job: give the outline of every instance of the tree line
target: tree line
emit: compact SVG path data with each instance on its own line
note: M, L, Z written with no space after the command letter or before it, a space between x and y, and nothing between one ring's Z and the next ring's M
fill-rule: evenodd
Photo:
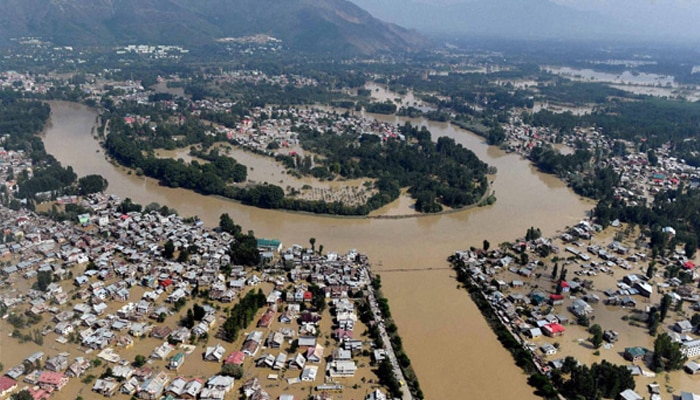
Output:
M249 291L231 310L227 318L222 327L222 333L223 339L229 342L236 342L241 331L245 330L252 321L258 310L266 304L266 297L260 288L258 291Z
M416 209L422 212L434 212L441 211L443 206L457 208L476 203L485 193L488 186L486 175L488 167L471 151L458 144L452 138L440 137L435 144L431 139L431 133L424 127L418 128L408 122L399 129L405 140L391 139L382 142L380 137L373 135L363 135L359 137L353 134L334 134L315 131L307 131L300 133L301 143L305 150L320 155L316 168L321 170L321 174L333 177L338 176L348 179L367 178L376 178L376 186L381 197L369 200L382 205L384 199L391 201L398 196L400 188L407 187L413 198L417 200Z

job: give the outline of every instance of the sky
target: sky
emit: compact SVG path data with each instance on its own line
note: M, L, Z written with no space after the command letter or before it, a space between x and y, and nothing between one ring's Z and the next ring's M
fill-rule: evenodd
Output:
M700 0L351 0L379 18L422 31L431 30L435 32L448 30L479 31L493 26L495 31L517 35L529 32L534 35L574 35L617 34L629 37L674 39L700 42ZM532 15L521 18L523 11L519 10L509 14L507 10L522 7L525 3ZM528 23L536 24L528 30L516 27L510 32L510 25Z

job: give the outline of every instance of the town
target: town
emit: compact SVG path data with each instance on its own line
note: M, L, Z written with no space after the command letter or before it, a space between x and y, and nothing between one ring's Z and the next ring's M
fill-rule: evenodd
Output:
M342 255L296 244L284 250L279 240L257 239L256 251L260 251L260 264L253 267L236 266L229 253L234 236L220 228L210 229L195 219L183 219L165 208L126 212L125 204L135 205L114 196L97 194L81 199L74 197L58 198L59 207L79 207L85 212L75 221L58 222L30 212L1 209L3 235L1 299L4 330L13 337L2 339L3 352L17 362L6 367L0 385L2 395L27 389L33 399L93 397L92 392L109 397L120 394L144 399L177 398L223 399L238 391L250 399L282 399L307 398L332 399L335 395L372 399L390 398L372 369L386 360L399 377L390 378L405 384L390 340L372 339L367 332L384 325L367 258L354 250ZM12 341L29 343L12 348ZM374 309L361 316L362 307Z
M646 386L652 399L659 399L662 392L675 393L680 389L680 398L691 395L683 391L687 377L700 373L700 367L694 359L700 354L700 339L695 335L700 324L700 299L696 285L698 275L694 259L689 259L682 248L664 256L651 257L649 246L634 228L617 223L605 230L599 225L583 220L550 239L541 237L536 227L529 229L526 236L492 249L487 241L481 247L457 252L450 258L463 282L486 300L480 306L485 314L494 315L516 340L511 351L518 354L520 348L525 349L540 373L552 376L567 368L568 359L590 365L604 360L625 366L639 388ZM629 389L604 396L626 399L643 399L642 391ZM671 226L664 229L671 237L675 232Z

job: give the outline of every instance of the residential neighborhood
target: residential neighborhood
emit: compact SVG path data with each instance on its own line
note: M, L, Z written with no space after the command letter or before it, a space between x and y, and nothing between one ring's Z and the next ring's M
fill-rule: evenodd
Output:
M344 254L330 252L323 254L296 244L285 249L279 241L259 239L259 252L273 254L260 265L252 268L233 264L229 250L235 238L220 229L207 228L199 221L157 211L120 212L123 200L115 196L98 194L82 198L58 199L65 204L74 204L86 210L76 221L58 222L31 212L0 207L3 233L0 301L4 315L3 328L14 337L3 339L3 358L17 360L11 365L6 365L0 387L2 394L28 389L35 399L105 396L134 396L140 399L182 398L217 399L230 398L228 393L245 392L250 399L301 398L310 391L325 400L337 395L385 399L385 392L372 370L377 352L392 353L390 340L381 349L367 334L368 327L358 319L357 302L373 301L368 258L354 250ZM229 313L244 297L259 298L261 306L235 341L229 342L223 331ZM165 243L172 243L175 254L165 257ZM17 348L5 350L6 344L15 342Z
M645 244L636 240L635 232L624 225L606 229L582 220L553 238L520 238L510 243L503 243L495 249L473 249L455 252L452 260L483 294L501 322L529 353L539 370L547 374L562 368L568 356L588 365L605 360L627 367L634 378L638 388L657 383L660 375L653 364L654 338L648 331L667 335L686 360L683 370L672 373L694 375L700 371L696 358L700 355L700 320L689 317L700 310L697 282L700 278L693 260L688 259L681 248L673 254L657 258L654 262L677 271L679 275L669 276L648 267L652 258ZM649 325L649 315L664 308L668 310L656 326ZM643 390L633 393L619 394L621 398L646 398ZM594 339L592 327L598 326L600 339ZM667 383L668 392L674 392L679 388Z

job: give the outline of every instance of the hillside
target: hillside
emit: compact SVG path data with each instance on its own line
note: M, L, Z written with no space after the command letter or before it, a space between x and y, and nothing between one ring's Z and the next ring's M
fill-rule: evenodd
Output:
M425 44L424 39L414 32L378 20L357 6L345 0L0 0L0 45L8 45L11 38L26 36L39 36L60 45L108 45L134 43L196 45L208 43L220 37L243 36L261 33L277 37L290 47L301 50L321 52L369 54L386 51L402 51L412 49Z

